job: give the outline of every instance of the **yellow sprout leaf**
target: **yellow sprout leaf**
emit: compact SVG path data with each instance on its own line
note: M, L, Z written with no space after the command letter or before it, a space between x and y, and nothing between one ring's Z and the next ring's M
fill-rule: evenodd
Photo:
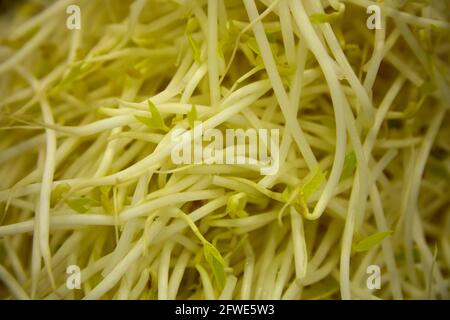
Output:
M367 237L353 245L353 248L352 248L354 252L364 252L368 251L379 244L387 237L393 234L393 231L387 231L383 232L378 232L371 235Z
M213 273L214 280L217 286L220 291L222 290L225 284L225 278L226 280L225 271L225 262L219 251L210 243L206 241L203 244L203 251L205 259L207 262Z
M343 168L341 175L341 180L344 180L352 176L355 170L357 163L357 161L356 156L354 152L350 152L350 153L346 155Z
M142 123L148 126L149 128L154 129L158 129L167 132L170 130L165 124L158 110L154 104L149 100L147 100L148 106L150 110L152 116L150 118L139 116L136 115L135 118Z
M226 209L226 213L230 215L230 216L234 218L236 217L241 218L247 216L247 214L244 209L247 203L247 194L243 192L241 192L233 195L228 198Z
M70 190L70 185L63 183L64 184L60 184L55 187L51 194L51 203L53 207L55 205L64 197L62 196Z
M85 197L78 197L80 198L75 198L66 200L65 203L72 209L79 213L84 213L88 211L91 207L100 204L94 199L93 199Z

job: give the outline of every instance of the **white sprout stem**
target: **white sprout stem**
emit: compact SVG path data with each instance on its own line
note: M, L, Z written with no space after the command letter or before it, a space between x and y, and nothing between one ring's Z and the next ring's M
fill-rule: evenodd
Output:
M31 54L42 41L49 35L53 28L53 24L49 23L41 29L38 32L34 37L23 46L20 50L7 60L0 64L0 74L7 72L8 70L12 68L23 60L27 55Z
M21 286L9 272L1 265L0 266L0 279L8 288L17 300L18 299L23 300L27 300L31 299L29 297Z
M50 216L50 230L63 229L68 229L86 226L114 226L114 221L113 217L107 215L99 214L93 214L91 213L87 215L81 214L74 214L55 216ZM17 235L25 233L32 232L37 225L34 220L27 220L27 221L6 225L0 226L0 237L7 236Z
M345 152L346 128L344 116L344 109L347 104L345 97L342 91L337 78L333 71L333 62L326 52L323 46L315 32L301 3L296 1L290 0L290 8L295 20L306 43L317 59L321 67L331 91L335 116L336 128L336 135L335 160L332 167L329 178L320 198L316 205L312 214L306 218L312 219L316 219L321 216L327 204L331 198L332 193L336 186L341 175L342 169L344 162Z
M281 109L286 121L288 130L290 131L302 154L311 172L317 165L317 161L310 147L300 126L295 120L297 118L293 111L287 94L284 88L273 57L262 23L258 21L252 28L259 46L265 67ZM258 14L256 6L253 0L244 0L245 7L249 16L250 20L254 20L258 18Z
M114 156L115 148L118 142L117 140L113 140L108 142L108 144L101 160L99 167L98 167L96 173L95 171L94 177L97 177L104 176L107 172L111 165ZM112 130L111 135L115 135L120 134L121 130L122 132L122 127L117 127Z
M199 264L198 263L195 267L200 275L201 282L203 287L204 299L209 300L215 300L216 294L215 294L213 286L209 276L206 270Z
M3 245L5 249L7 255L12 269L17 278L17 279L20 284L24 284L25 283L27 279L26 272L24 269L21 261L15 250L14 246L8 238L4 238L3 241Z
M386 21L385 17L382 17L382 24L381 29L376 29L374 37L374 49L371 57L369 61L366 65L366 70L367 68L366 75L363 85L369 95L372 96L372 89L383 58L384 52L386 32Z
M209 0L208 3L208 68L209 80L211 103L214 106L218 106L220 97L219 79L218 60L217 62L218 49L217 44L218 32L217 28L218 24L218 0Z
M233 296L234 291L237 283L237 277L230 275L227 279L224 288L218 298L218 300L231 300Z
M286 58L289 65L295 65L296 50L295 45L294 34L292 28L291 18L289 10L288 4L289 3L285 0L280 1L278 6L279 10L279 17L281 28L282 35L286 53ZM298 101L297 99L293 101Z
M272 298L275 299L280 300L284 289L288 282L288 281L292 274L292 263L293 255L292 242L290 241L287 246L285 250L282 258L280 261L281 265L277 275L275 283L275 287L273 291Z
M201 200L212 199L216 198L223 194L222 190L203 190L199 191L195 191L180 193L171 194L148 202L139 206L134 207L124 211L120 215L120 221L126 221L138 217L145 214L150 210L155 210L160 208L178 203Z
M163 247L159 263L158 280L158 300L168 300L168 284L169 278L170 258L171 254L174 244L173 242L169 242Z
M296 278L300 280L304 278L307 272L308 258L307 249L305 241L305 237L303 224L301 215L297 212L293 206L291 206L290 213L291 225L295 264Z
M404 83L404 77L398 77L388 91L385 96L378 109L376 114L374 123L368 133L365 140L364 145L364 150L365 154L370 154L377 137L378 132L389 109L392 105L393 101L400 91Z
M176 299L178 291L180 287L181 281L188 263L191 256L190 252L186 250L184 250L177 260L177 261L173 269L168 285L168 299Z
M419 191L421 186L420 182L431 147L438 130L447 110L440 106L426 134L413 168L411 176L412 184L408 199L405 218L404 219L404 241L406 258L410 266L412 265L413 257L413 252L412 248L413 244L413 238L414 216L418 213L417 204L417 200L419 195ZM414 278L415 270L410 269L409 274ZM409 248L412 251L408 251Z
M401 291L400 277L396 263L392 244L388 238L382 244L383 252L389 274L391 285L392 294L394 299L403 299L402 289ZM382 231L389 231L388 226L379 193L375 184L371 189L370 194L370 198L376 222L379 230Z
M138 241L132 248L129 252L118 264L113 271L108 274L99 285L98 285L82 299L86 300L94 300L99 298L112 287L114 286L117 281L127 270L139 257L142 253L143 247L143 241Z
M362 108L363 109L358 112L367 127L370 126L373 118L373 113L374 113L372 104L367 94L359 80L355 74L342 49L337 39L332 30L330 24L327 23L319 25L332 52L335 57L337 62L340 66L345 76L349 82L354 91L357 96ZM323 9L320 2L313 1L311 3L315 9L317 9L323 12Z
M54 131L50 129L46 129L46 144L45 163L43 172L41 190L39 200L39 208L37 212L36 218L39 230L39 239L40 253L42 254L52 286L55 287L55 285L51 269L51 260L49 244L49 226L50 204L50 199L53 181L55 162L56 140L56 136ZM41 101L41 105L43 118L46 123L53 124L54 122L50 107L46 99L44 97Z
M255 260L254 253L252 249L250 244L248 242L244 245L244 249L246 257L245 261L244 274L242 278L241 290L240 297L243 300L249 299L251 297L252 289L253 277L255 265Z

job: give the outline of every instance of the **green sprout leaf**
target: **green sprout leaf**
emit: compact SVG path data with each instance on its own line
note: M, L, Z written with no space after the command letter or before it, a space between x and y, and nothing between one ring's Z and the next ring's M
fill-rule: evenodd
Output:
M70 189L71 188L69 184L64 183L56 186L53 190L51 196L51 202L52 206L56 205L63 197L63 195L67 193Z
M188 19L186 26L186 33L189 34L190 34L194 32L199 28L199 24L196 18L192 17Z
M259 47L258 46L256 39L252 37L246 42L247 46L258 56L260 55Z
M310 180L305 183L301 189L301 192L306 200L315 192L317 191L325 179L325 174L321 171L319 167L317 167L315 172L313 176Z
M158 110L154 104L149 100L147 100L150 111L152 116L150 118L139 116L136 115L135 118L142 123L148 126L149 128L154 129L158 129L167 132L170 130L165 124Z
M248 216L247 212L244 210L247 203L247 194L243 192L241 192L233 195L228 198L226 209L226 213L230 215L232 218L236 218L236 217L240 218Z
M200 49L199 49L197 44L193 38L190 34L187 34L187 37L192 51L193 53L194 59L199 65L201 62L201 54Z
M318 13L314 14L309 17L312 24L330 23L336 21L341 18L345 10L345 5L341 3L339 7L338 11L337 11L330 13Z
M140 79L142 78L142 74L141 73L138 69L134 68L129 68L126 70L126 74L130 77L134 79Z
M219 251L210 243L206 241L203 244L203 251L205 259L212 270L214 279L219 290L222 290L225 284L225 262Z
M293 191L293 188L289 185L288 184L282 193L282 198L285 202L289 201L290 198Z
M356 156L354 152L350 152L350 153L346 155L343 168L341 175L341 180L344 180L352 176L356 168L357 162Z
M203 246L203 254L206 261L210 267L213 273L215 283L220 291L223 289L225 282L225 270L226 264L224 259L219 252L215 246L205 239L195 224L188 215L181 211L180 210L179 215L189 226L193 232L201 242Z
M310 213L308 208L307 203L308 198L318 190L322 184L325 179L326 174L321 171L319 167L315 169L314 175L306 182L296 187L294 190L289 186L286 187L281 196L286 203L285 204L280 211L278 217L280 221L285 209L290 205L294 205L298 212L299 212L306 216Z
M75 81L80 79L93 70L94 64L90 63L87 63L83 61L79 61L79 62L74 63L65 74L62 79L58 86L59 87L67 87L72 83Z
M393 231L388 231L384 232L378 232L373 234L354 244L353 248L352 248L354 252L364 252L368 251L373 248L379 244L387 237L393 234Z
M85 197L78 197L80 198L75 198L66 200L65 203L72 209L79 213L86 213L91 207L100 204L94 199L93 199Z
M113 205L109 196L111 188L111 186L101 186L100 189L100 202L105 212L109 214L113 213Z

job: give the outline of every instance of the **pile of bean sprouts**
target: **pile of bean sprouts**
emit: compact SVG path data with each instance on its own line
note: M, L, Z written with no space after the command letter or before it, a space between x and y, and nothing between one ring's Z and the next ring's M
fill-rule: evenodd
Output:
M450 11L446 0L137 0L30 0L5 3L0 14L0 299L448 299L450 286L450 120L448 112L450 97ZM174 164L170 157L174 144L171 133L176 129L192 130L192 120L201 121L204 129L279 129L279 170L273 175L261 175L261 162L249 164ZM369 19L379 18L379 28L370 28ZM79 19L79 25L71 29L69 19Z

